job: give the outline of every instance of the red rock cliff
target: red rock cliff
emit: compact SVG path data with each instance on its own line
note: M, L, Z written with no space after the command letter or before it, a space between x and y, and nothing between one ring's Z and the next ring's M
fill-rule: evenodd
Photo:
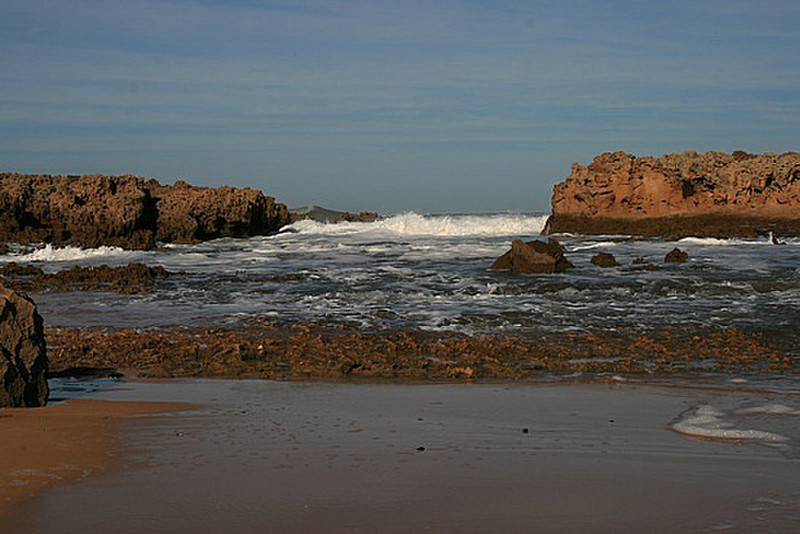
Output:
M217 189L191 186L183 182L170 186L132 176L49 176L0 173L0 243L13 242L24 244L40 242L91 247L110 245L139 249L152 247L157 241L185 243L223 237L242 237L269 233L288 223L288 211L284 205L256 190L225 187Z
M751 155L740 151L730 154L711 152L700 154L693 152L641 158L621 152L599 154L589 166L573 165L572 172L565 181L555 185L552 201L552 215L544 232L571 232L589 234L614 233L676 237L691 235L702 236L753 236L771 231L784 235L800 235L800 153Z

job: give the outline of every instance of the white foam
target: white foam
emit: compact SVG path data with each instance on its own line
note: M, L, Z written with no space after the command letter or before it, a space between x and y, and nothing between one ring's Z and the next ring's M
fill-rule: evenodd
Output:
M611 241L605 241L582 246L578 246L571 248L570 252L575 252L585 250L589 250L599 248L606 248L615 246L619 243Z
M747 440L778 443L788 441L787 437L774 433L760 430L735 428L733 423L723 420L724 413L709 405L703 405L696 409L680 421L672 424L672 429L682 434L699 437L728 440Z
M767 415L785 415L800 416L800 410L798 410L782 404L769 404L765 405L740 409L736 411L737 414L750 415L766 414Z
M493 215L425 215L409 212L368 223L356 222L346 222L334 224L321 223L309 220L298 221L288 229L305 234L335 234L376 233L398 236L417 236L440 237L463 236L517 236L538 235L543 230L548 215L501 214Z
M103 246L96 248L85 249L77 247L69 246L59 248L55 248L49 244L44 247L25 254L13 255L5 256L9 261L24 262L61 262L72 261L95 258L111 258L124 256L131 253L119 247L113 247Z
M677 243L706 246L725 246L748 245L772 245L770 240L741 239L725 238L726 239L707 237L703 238L697 237L686 237L677 241Z

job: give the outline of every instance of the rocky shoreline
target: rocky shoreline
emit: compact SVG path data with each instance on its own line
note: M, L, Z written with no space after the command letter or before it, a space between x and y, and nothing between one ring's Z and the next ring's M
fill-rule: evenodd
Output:
M626 328L587 332L513 335L433 332L410 328L388 331L364 330L338 323L285 323L254 320L237 329L205 328L42 328L42 320L30 298L19 292L110 291L126 294L157 292L160 281L174 274L161 267L135 263L124 266L74 267L46 274L39 266L9 263L0 269L0 296L4 299L0 341L4 353L0 405L35 406L45 404L48 392L44 376L62 376L80 372L130 373L143 377L258 377L278 380L349 379L436 381L528 380L581 373L594 375L711 372L798 373L797 352L777 335L729 328L696 329L681 327L636 331ZM543 233L621 234L677 238L685 236L750 237L770 232L783 236L800 235L800 154L760 155L689 152L657 158L640 158L619 152L600 155L587 167L576 165L565 182L554 187L553 212ZM171 186L133 176L50 176L1 173L0 178L0 243L71 245L84 247L117 246L132 249L151 249L159 243L193 243L221 237L244 237L271 233L294 220L325 217L326 221L376 220L377 213L353 215L312 207L305 213L290 214L285 206L253 189L195 187L181 181ZM490 267L515 274L562 273L572 267L558 241L513 241L511 249ZM598 267L619 267L612 254L598 253L590 261ZM685 253L675 248L664 261L686 261ZM637 268L655 268L637 257Z
M800 153L752 155L741 152L727 154L719 152L670 154L659 157L639 157L621 152L600 154L587 166L574 164L570 176L553 187L552 212L543 233L618 234L661 237L675 239L689 236L726 238L763 236L771 232L783 236L800 236Z
M158 243L192 243L222 237L245 237L275 232L290 221L287 207L259 191L248 188L223 187L215 188L193 186L181 181L168 185L134 176L59 176L0 173L0 243L71 245L84 247L117 246L128 249L151 249Z
M706 372L734 372L799 373L797 353L767 334L733 329L694 330L678 327L638 333L625 330L544 334L533 337L518 335L473 335L450 332L430 332L416 329L368 331L342 325L309 323L299 324L266 323L239 329L205 328L47 328L51 373L84 375L96 370L102 374L121 373L146 378L204 377L254 377L276 380L330 380L351 379L436 381L529 380L586 373L586 377L616 374L651 375Z

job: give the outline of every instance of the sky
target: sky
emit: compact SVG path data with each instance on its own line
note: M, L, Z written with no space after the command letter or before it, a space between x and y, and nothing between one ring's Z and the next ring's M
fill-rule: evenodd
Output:
M460 1L52 0L1 0L0 5L0 171L58 174L134 174L170 183L180 178L196 185L258 187L291 207L312 204L352 211L443 213L523 211L548 211L552 186L568 175L573 162L587 164L601 152L621 150L642 156L694 150L781 152L800 150L800 4L797 0L549 1L464 0Z

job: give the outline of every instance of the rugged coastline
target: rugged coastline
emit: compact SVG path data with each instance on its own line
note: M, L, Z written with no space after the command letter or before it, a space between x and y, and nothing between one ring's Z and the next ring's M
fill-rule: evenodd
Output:
M796 350L771 335L732 328L707 330L676 327L647 332L601 331L530 336L507 334L478 335L410 329L379 331L338 324L281 324L273 321L239 328L48 328L47 335L51 358L51 371L60 375L108 375L120 372L143 378L211 378L254 377L273 380L328 380L361 379L397 381L444 381L449 382L510 380L521 381L580 374L586 379L605 379L613 374L656 375L715 372L728 373L799 373Z
M162 185L157 181L129 175L119 176L88 175L84 176L61 176L0 173L0 243L71 245L84 247L117 246L129 249L151 249L158 243L192 243L223 237L245 237L275 232L290 220L286 206L254 189L227 187L212 188L194 186L180 180L173 185Z
M553 187L552 214L543 233L616 234L662 237L672 239L690 236L701 237L754 237L771 233L783 236L800 236L800 153L754 155L741 152L730 154L718 152L697 153L691 151L678 154L670 154L659 157L638 157L623 152L605 153L598 156L587 166L574 164L570 176Z

